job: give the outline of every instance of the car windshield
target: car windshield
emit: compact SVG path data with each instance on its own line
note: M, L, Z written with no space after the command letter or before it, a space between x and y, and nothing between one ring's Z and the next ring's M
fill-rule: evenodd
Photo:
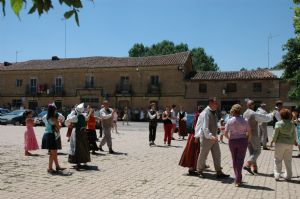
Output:
M38 117L42 118L43 116L47 114L47 111L42 111L42 112L38 114Z
M17 110L12 112L11 112L5 115L23 115L24 111L25 110Z

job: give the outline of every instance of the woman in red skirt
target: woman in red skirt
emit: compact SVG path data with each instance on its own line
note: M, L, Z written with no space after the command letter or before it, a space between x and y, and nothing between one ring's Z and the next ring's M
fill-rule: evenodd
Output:
M193 130L190 133L188 137L187 143L180 160L179 165L183 167L188 167L189 169L188 171L189 175L197 175L196 166L197 166L197 162L200 151L200 142L194 138L194 130L197 123L197 120L199 116L203 109L201 106L197 106L197 111L194 116L193 126Z

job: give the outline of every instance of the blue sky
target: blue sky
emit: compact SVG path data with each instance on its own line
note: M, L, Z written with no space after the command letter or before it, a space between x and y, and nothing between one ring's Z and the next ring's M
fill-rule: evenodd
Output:
M267 51L269 33L276 36L270 40L270 66L274 66L280 61L283 54L282 47L288 39L294 37L292 0L94 0L94 3L83 0L84 6L80 13L80 27L77 26L73 18L67 21L67 57L106 56L114 56L121 57L128 56L128 50L136 43L142 43L148 46L163 40L170 40L176 44L187 43L190 48L203 47L207 53L213 57L222 71L238 70L243 67L250 69L261 67L267 67L268 63ZM69 9L55 4L55 9L39 17L36 13L32 15L26 15L29 7L21 12L21 21L14 15L7 4L6 9L6 16L0 15L0 62L8 61L15 62L16 58L16 51L18 51L18 61L23 61L35 59L48 59L54 55L65 58L65 23L62 19L63 13Z

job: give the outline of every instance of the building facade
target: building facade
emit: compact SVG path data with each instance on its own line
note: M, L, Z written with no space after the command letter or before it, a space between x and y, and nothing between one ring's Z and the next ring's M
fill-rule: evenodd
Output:
M213 96L217 97L221 105L221 109L227 109L234 103L245 104L245 98L250 98L260 102L266 102L270 109L274 106L275 101L279 99L288 102L287 97L288 84L268 70L233 72L194 72L190 52L184 52L168 55L132 58L96 57L61 59L54 57L50 60L36 60L4 65L0 66L0 106L16 108L22 106L26 108L46 107L50 102L55 102L57 106L70 108L76 104L82 102L98 108L104 99L108 99L112 106L120 108L127 106L133 108L146 108L152 102L157 103L160 108L171 104L182 105L188 113L194 111L197 105L206 105L207 99Z

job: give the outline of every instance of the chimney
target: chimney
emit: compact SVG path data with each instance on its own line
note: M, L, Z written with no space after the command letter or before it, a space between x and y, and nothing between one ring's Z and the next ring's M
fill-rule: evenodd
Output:
M12 65L12 63L5 61L4 62L4 66L8 66Z
M60 60L58 56L52 56L52 61Z

